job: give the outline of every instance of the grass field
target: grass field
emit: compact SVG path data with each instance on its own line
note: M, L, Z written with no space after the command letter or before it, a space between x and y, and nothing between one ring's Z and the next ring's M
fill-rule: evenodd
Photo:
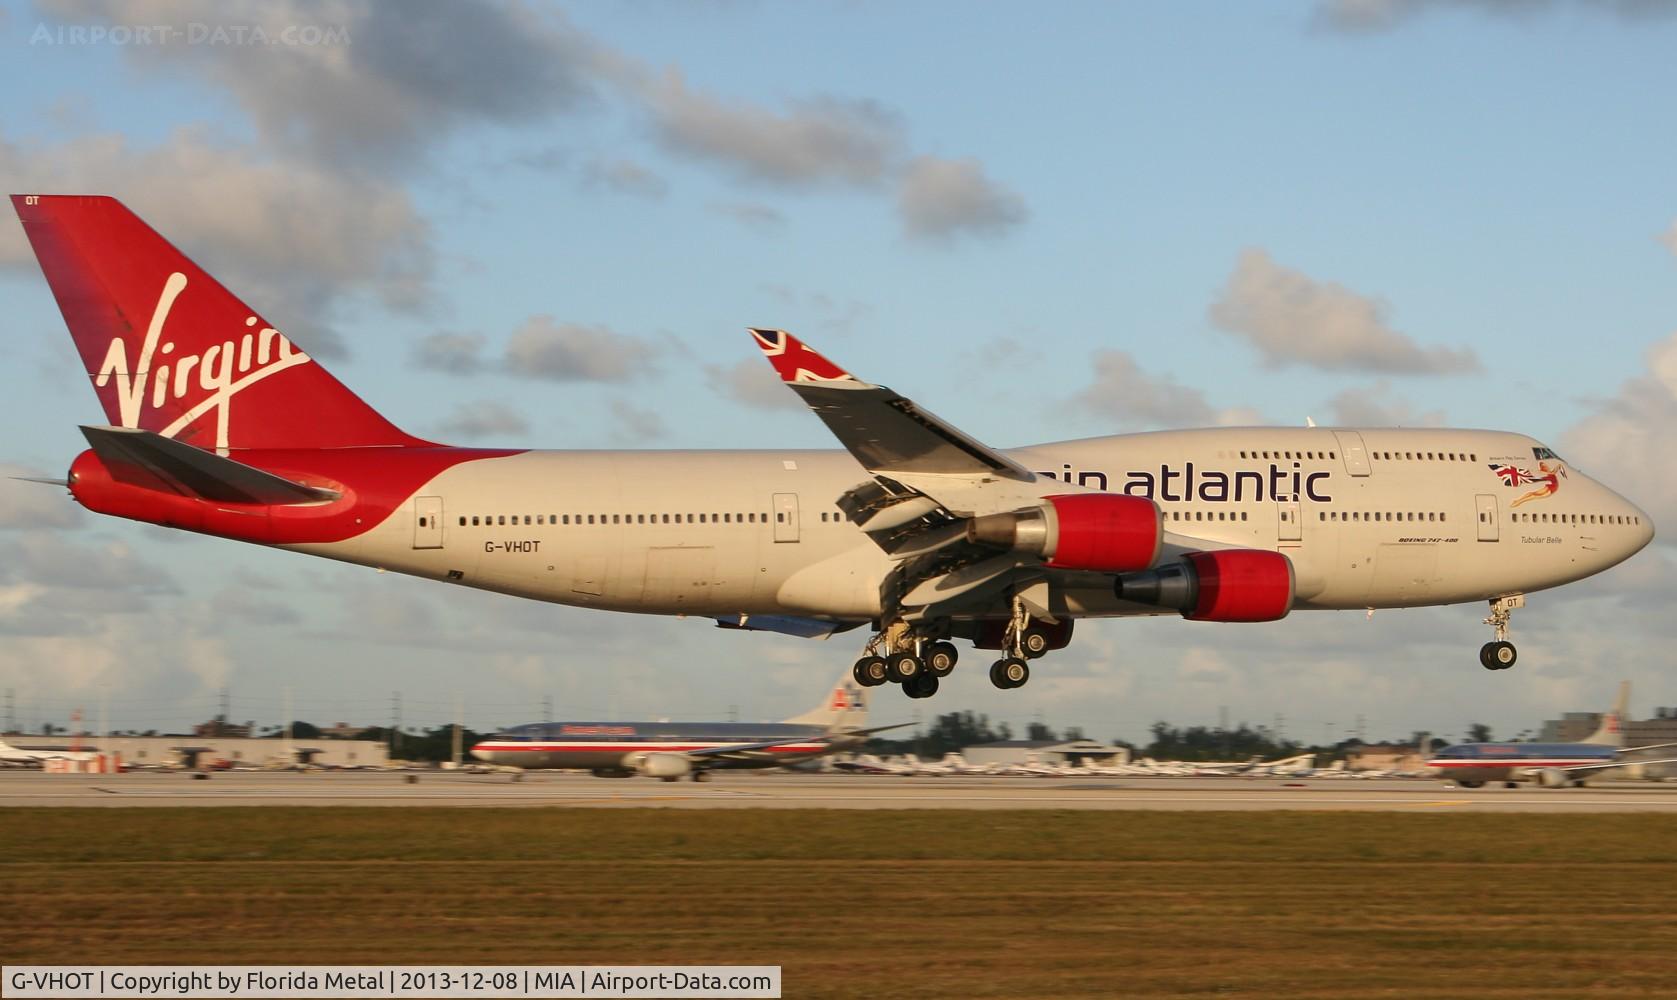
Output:
M1677 997L1677 818L1647 815L1433 815L1291 812L714 811L217 808L211 809L9 809L0 818L0 900L8 912L0 949L6 963L199 963L780 964L786 997L1359 997Z

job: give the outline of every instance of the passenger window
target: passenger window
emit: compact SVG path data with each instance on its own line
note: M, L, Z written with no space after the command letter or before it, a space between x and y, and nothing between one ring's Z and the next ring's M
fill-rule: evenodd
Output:
M474 515L471 519L471 523L474 527L479 525L479 517Z
M776 519L777 523L784 523L786 520L786 514L783 512L776 512Z
M467 520L465 516L461 516L459 519L459 526L466 526Z

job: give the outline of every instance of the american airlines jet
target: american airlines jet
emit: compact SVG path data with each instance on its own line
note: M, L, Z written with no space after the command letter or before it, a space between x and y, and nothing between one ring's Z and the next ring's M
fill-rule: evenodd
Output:
M868 693L846 672L817 707L779 723L705 722L559 722L523 724L497 733L472 747L471 755L489 763L529 769L586 769L598 777L629 777L640 773L673 782L684 776L703 782L714 769L786 767L804 763L829 754L857 749L873 734L913 724L866 728Z
M1654 537L1648 515L1529 436L1501 431L1375 428L1214 428L1119 435L1001 450L980 443L893 390L861 380L781 330L750 331L776 372L832 431L844 450L540 451L448 447L405 434L113 198L17 194L12 199L110 424L82 428L90 447L73 460L65 484L76 501L96 512L543 601L622 612L711 617L725 627L819 636L866 626L870 635L852 673L859 685L899 684L912 697L929 697L957 662L957 638L1000 653L988 676L1001 689L1026 684L1033 659L1069 643L1077 619L1172 614L1198 623L1271 623L1297 610L1368 609L1487 602L1493 637L1479 652L1488 670L1514 665L1509 619L1531 593L1585 578L1631 557Z

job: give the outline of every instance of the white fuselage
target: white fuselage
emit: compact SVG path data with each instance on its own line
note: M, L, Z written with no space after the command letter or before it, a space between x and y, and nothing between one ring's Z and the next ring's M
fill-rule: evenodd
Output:
M1076 487L1151 496L1163 512L1167 549L1250 547L1284 552L1296 568L1296 608L1349 609L1449 604L1535 591L1581 579L1626 559L1652 539L1652 523L1634 504L1554 458L1539 460L1538 443L1520 434L1467 430L1233 428L1142 433L1019 448L1007 455L1042 476L1030 489L1041 496ZM881 615L881 585L893 561L838 511L835 498L870 478L846 451L527 452L457 465L436 476L385 522L350 540L288 547L343 560L543 601L631 612L715 616L788 615L861 622ZM1056 608L1081 616L1156 614L1159 610L1121 602L1101 574L1068 574L1055 590ZM1515 466L1545 481L1500 476L1498 467Z

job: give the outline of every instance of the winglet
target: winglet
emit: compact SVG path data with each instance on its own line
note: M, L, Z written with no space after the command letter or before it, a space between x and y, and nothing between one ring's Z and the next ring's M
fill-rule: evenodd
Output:
M783 381L787 383L858 381L852 375L784 330L749 328L761 349Z

